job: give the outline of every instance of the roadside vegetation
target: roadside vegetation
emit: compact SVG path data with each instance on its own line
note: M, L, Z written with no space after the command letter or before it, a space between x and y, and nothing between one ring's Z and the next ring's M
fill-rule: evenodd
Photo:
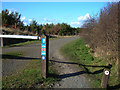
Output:
M34 40L32 41L28 41L19 43L7 45L3 47L8 47L19 46L28 45L38 43L42 42L39 40Z
M10 56L22 56L24 54L20 52L9 52L11 53L6 53L2 54L2 58L5 59L10 58Z
M3 77L2 80L2 87L3 89L14 88L49 88L52 86L49 86L57 80L58 79L52 76L55 75L55 72L52 68L50 63L49 71L49 75L51 75L46 79L42 78L41 73L41 68L40 70L41 64L41 60L32 60L26 65L25 69L22 70L16 74L6 77Z
M49 63L49 67L48 78L46 79L42 78L41 73L41 59L35 59L37 60L32 60L28 62L29 63L25 66L26 67L15 74L8 76L6 76L2 77L2 87L3 89L14 88L48 88L52 87L51 84L58 80L58 79L53 76L56 75L56 71L52 69L52 65L53 64ZM23 53L21 52L12 52L8 53L2 54L2 58L4 59L11 58L15 58L23 55Z
M83 70L85 75L86 75L90 78L90 82L92 86L92 87L97 88L101 88L101 83L103 72L104 69L109 67L108 63L107 63L108 61L104 59L96 57L93 56L91 52L91 48L88 48L86 45L85 41L83 39L79 39L77 40L76 40L67 44L60 49L62 50L60 50L63 56L67 57L67 58L77 64L80 68L81 69ZM109 83L109 87L113 87L113 88L118 85L119 85L119 81L118 80L116 72L117 74L117 72L115 63L112 63L112 66L110 76Z
M37 43L41 43L41 41L39 40L31 40L29 41L30 40L27 41L14 44L7 45L7 44L2 48L6 47L4 48L8 47L11 47L20 46L33 44ZM55 39L59 39L61 37L53 37L55 38L51 37L48 39L52 40Z
M120 20L119 16L120 18L120 6L120 2L110 2L112 3L108 3L105 7L100 10L100 15L96 17L92 17L85 21L82 27L84 28L84 29L80 34L88 45L88 47L90 47L92 52L95 57L99 57L104 59L104 60L107 64L109 63L113 65L114 66L115 64L115 68L113 70L117 73L114 73L114 78L118 78L117 80L120 81L120 66L119 49L119 32ZM112 79L114 80L116 79Z
M119 30L118 30L120 25L119 20L120 22L120 14L118 14L120 10L119 11L120 7L119 2L110 2L112 3L108 3L107 6L106 6L100 10L100 15L94 16L92 16L86 20L82 26L82 28L85 28L79 34L82 39L80 40L78 40L68 44L64 47L63 46L62 52L72 60L80 65L80 66L86 73L90 77L94 87L99 87L101 86L101 82L103 71L104 68L110 64L112 65L110 75L108 88L120 88L120 68L119 49ZM101 67L96 67L99 66Z

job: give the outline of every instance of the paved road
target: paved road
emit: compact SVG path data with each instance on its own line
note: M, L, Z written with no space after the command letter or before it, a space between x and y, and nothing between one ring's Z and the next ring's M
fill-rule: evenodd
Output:
M8 76L12 74L16 73L20 70L24 68L27 63L31 60L34 60L38 58L39 60L40 56L40 43L35 44L22 46L18 47L20 46L15 47L5 48L2 49L2 53L17 52L19 52L25 54L21 57L17 57L15 59L13 55L12 57L14 58L8 59L2 59L2 64L3 76Z
M59 53L59 49L64 45L73 40L77 39L79 37L65 37L67 38L62 38L50 40L49 45L50 50L49 51L49 56L50 60L54 63L54 67L55 67L58 72L59 70L59 75L62 80L56 84L55 85L54 87L57 88L83 88L87 87L86 88L90 87L88 80L87 78L86 80L86 77L82 75L81 71L76 66L72 64L68 64L62 63L60 62L69 62L69 60L67 60ZM29 45L28 45L17 47L3 48L2 52L4 53L13 52L18 52L18 51L23 53L24 55L21 57L19 57L15 59L3 59L2 62L3 76L8 76L17 72L21 69L23 69L27 63L31 60L34 60L38 58L39 60L40 56L40 43L35 44Z

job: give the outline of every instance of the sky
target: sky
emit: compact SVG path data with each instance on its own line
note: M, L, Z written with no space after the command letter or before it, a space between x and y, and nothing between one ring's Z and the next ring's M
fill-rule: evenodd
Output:
M39 24L47 24L45 23L51 24L51 23L55 24L59 23L63 23L63 22L68 24L72 26L73 27L81 27L84 21L85 20L91 16L93 16L97 14L99 15L100 9L107 5L107 2L2 2L2 10L8 9L10 14L12 10L13 11L17 11L19 14L23 15L21 17L21 19L24 23L24 25L28 25L30 24L32 20L36 20L38 23Z

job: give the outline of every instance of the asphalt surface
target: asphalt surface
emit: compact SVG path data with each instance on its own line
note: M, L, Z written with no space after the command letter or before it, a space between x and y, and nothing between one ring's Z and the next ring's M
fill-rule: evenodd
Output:
M67 62L71 62L68 60L67 60L60 54L59 49L64 45L80 37L63 37L65 38L54 39L49 41L49 57L50 61L54 63L54 68L59 72L59 76L61 79L62 80L58 82L52 87L55 88L89 88L90 86L89 81L82 73L82 72L76 65L72 64L68 64ZM32 60L39 59L40 57L40 43L38 43L36 44L28 45L16 47L3 48L2 51L2 53L15 52L22 52L24 55L21 57L19 57L11 59L2 59L2 64L3 76L9 76L15 73L19 72L19 70L23 69L30 60ZM62 63L62 62L66 62L66 63Z
M40 43L35 44L22 46L11 47L7 48L3 48L2 51L3 55L4 53L17 52L23 53L23 56L18 57L10 56L14 58L3 59L2 60L2 75L5 76L9 76L16 73L25 68L26 64L31 60L35 60L40 58Z

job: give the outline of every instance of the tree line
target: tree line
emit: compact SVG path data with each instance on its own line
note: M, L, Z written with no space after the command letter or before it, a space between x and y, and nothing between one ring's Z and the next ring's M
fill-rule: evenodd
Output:
M90 18L85 21L82 27L84 28L84 29L81 34L85 40L85 41L90 45L88 46L92 48L92 52L96 52L98 56L107 58L107 63L113 63L111 64L115 63L118 67L117 66L119 81L120 79L120 62L119 58L120 60L118 53L119 55L119 31L120 21L120 17L119 19L120 15L119 13L120 11L120 3L118 2L114 2L112 3L108 3L107 6L106 6L100 10L100 15L98 16L94 16Z
M2 25L3 27L7 27L17 30L26 31L31 32L35 34L40 35L44 33L45 34L52 35L50 34L55 35L62 35L60 36L67 35L76 35L83 29L79 28L74 28L69 25L65 23L61 23L61 24L59 23L55 25L53 24L48 24L42 25L44 24L37 24L39 23L35 20L32 20L32 21L29 25L25 26L23 21L21 21L21 14L20 14L17 12L11 12L10 14L9 10L5 9L6 10L2 10L2 12L0 14L2 17Z

